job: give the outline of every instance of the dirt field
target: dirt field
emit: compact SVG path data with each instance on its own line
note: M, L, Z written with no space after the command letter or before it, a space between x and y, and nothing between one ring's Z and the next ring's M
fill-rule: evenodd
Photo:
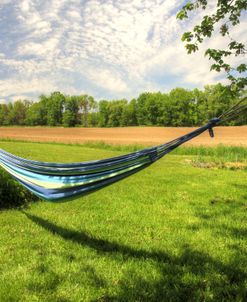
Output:
M166 142L193 130L194 128L182 128L142 127L110 128L61 128L33 127L14 128L16 127L0 127L0 138L6 138L31 141L40 141L77 143L81 143L91 141L103 141L112 144L131 144L154 145ZM205 133L188 143L190 145L204 145L211 146L219 144L232 145L240 145L247 146L247 126L243 126L239 127L221 127L215 128L215 139L210 139L208 132Z

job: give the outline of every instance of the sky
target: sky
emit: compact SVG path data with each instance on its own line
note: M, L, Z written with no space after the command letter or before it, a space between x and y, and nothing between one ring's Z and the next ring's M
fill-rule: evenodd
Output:
M182 33L189 30L199 22L205 11L198 11L191 14L189 20L182 22L176 19L176 15L183 1L171 0L34 0L0 0L0 103L25 98L35 100L42 94L48 94L54 91L60 91L66 94L89 94L98 99L114 99L125 98L130 99L138 96L141 92L154 91L166 92L176 87L193 88L224 81L224 74L209 71L210 67L210 61L204 57L204 52L207 47L217 48L226 46L225 39L214 36L203 44L198 53L192 55L188 55L181 40ZM247 18L243 18L240 26L236 26L232 32L232 36L242 42L246 43ZM236 57L237 63L243 62L243 58ZM208 11L213 10L213 5L209 5ZM215 4L215 0L210 1Z

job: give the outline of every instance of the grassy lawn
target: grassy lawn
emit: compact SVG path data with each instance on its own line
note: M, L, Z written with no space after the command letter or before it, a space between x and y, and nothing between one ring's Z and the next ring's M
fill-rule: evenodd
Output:
M33 203L25 210L6 210L0 212L0 301L170 301L247 301L247 195L246 170L218 169L214 168L206 169L189 163L199 160L194 149L189 152L178 151L165 157L150 167L124 180L97 192L67 203L54 204L42 201ZM120 155L125 151L94 146L79 146L1 141L0 147L17 155L38 160L72 162ZM202 156L210 162L210 155L219 156L218 160L222 162L224 157L212 150ZM246 149L241 156L246 159Z

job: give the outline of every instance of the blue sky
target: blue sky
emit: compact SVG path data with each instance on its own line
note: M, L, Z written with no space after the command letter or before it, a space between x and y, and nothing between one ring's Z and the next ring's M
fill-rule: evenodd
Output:
M67 94L81 94L88 93L97 99L132 98L144 91L160 91L164 92L178 86L187 88L202 87L207 84L212 84L224 79L224 75L214 72L209 72L210 63L203 53L206 47L224 47L227 41L218 37L214 37L206 42L195 55L187 55L183 44L180 39L183 32L191 29L200 19L205 12L194 12L189 21L183 22L176 20L176 14L181 6L182 1L172 0L87 0L0 0L0 102L23 98L36 99L42 93L46 94L58 90ZM247 22L245 17L240 26L235 26L232 36L246 43L246 34ZM243 58L238 57L236 63L242 62ZM214 8L210 4L209 11Z

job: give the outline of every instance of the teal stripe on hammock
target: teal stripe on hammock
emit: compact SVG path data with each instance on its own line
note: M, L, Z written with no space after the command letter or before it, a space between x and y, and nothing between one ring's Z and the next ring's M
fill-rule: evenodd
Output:
M31 172L20 168L20 167L9 164L5 162L0 162L0 165L4 168L11 174L17 178L38 185L48 188L56 188L69 187L81 185L105 179L120 174L124 173L125 171L129 171L144 164L150 163L150 159L145 157L145 158L137 160L127 164L123 167L116 169L109 170L99 173L85 175L61 176L54 176L52 177L46 174L40 174Z

